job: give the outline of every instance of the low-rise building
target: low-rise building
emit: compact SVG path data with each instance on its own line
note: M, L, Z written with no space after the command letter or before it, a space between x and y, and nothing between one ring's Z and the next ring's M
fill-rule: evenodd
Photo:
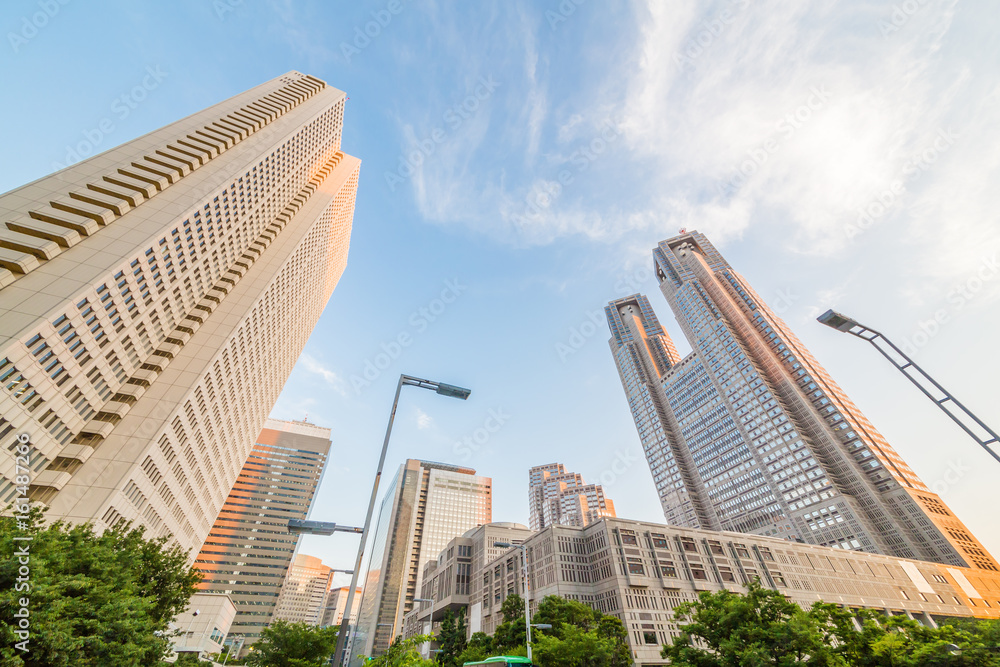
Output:
M201 657L217 654L222 651L236 614L236 607L229 595L216 593L196 593L190 598L188 608L174 618L171 628L181 633L173 639L173 651L178 654L183 653L196 653Z
M679 634L671 612L680 603L696 600L699 592L726 590L741 593L752 579L806 608L819 600L847 607L876 609L890 615L904 615L930 626L947 617L1000 618L1000 576L979 570L820 546L742 533L712 531L607 517L585 527L554 525L534 534L522 528L518 537L495 535L487 525L454 540L436 562L426 567L422 597L435 599L408 618L410 635L436 629L445 609L467 608L469 633L481 630L491 635L502 621L501 604L510 593L524 595L520 549L494 547L495 542L524 543L527 552L532 614L544 597L551 595L576 600L623 621L636 665L666 664L659 649ZM471 581L466 585L463 565L471 566ZM476 561L476 549L487 557Z

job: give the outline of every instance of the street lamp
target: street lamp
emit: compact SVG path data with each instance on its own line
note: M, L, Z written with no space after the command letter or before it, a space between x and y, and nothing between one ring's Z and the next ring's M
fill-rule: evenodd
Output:
M529 605L530 585L527 566L526 547L522 544L513 544L509 542L494 542L494 547L503 548L516 548L521 551L522 561L522 568L524 579L524 593L526 633L526 648L527 658L530 663L532 659L531 634L530 611Z
M368 533L370 526L390 436L401 390L404 385L433 390L440 395L466 400L470 396L471 390L444 383L431 381L401 374L397 386L374 480L365 522L362 532L355 566L345 608L351 610L358 576L360 572ZM335 665L343 665L349 614L345 614L340 630L335 651Z
M188 640L188 635L191 634L191 629L196 617L200 614L200 610L196 609L192 614L192 618L187 629L185 633L185 642L189 641ZM185 648L190 648L186 644Z
M225 666L232 654L234 645L236 644L235 639L238 636L240 640L240 644L237 650L237 655L242 648L245 641L245 635L234 635L233 640L229 645L229 649L224 660L223 665Z
M842 332L849 333L870 343L916 386L996 460L1000 463L1000 455L989 446L1000 442L1000 436L985 424L924 371L898 347L879 332L833 310L828 310L816 319L821 323ZM988 436L979 435L973 429L977 424ZM892 353L902 359L902 364Z

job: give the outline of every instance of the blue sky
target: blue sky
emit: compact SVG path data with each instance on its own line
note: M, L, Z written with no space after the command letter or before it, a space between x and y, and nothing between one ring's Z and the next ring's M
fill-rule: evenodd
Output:
M650 248L682 227L702 230L785 319L894 446L995 554L1000 553L1000 528L994 520L996 464L866 345L815 324L814 317L831 305L910 345L918 361L996 428L1000 425L996 346L1000 289L999 159L1000 15L986 3L928 0L873 2L722 1L421 3L200 1L156 4L40 0L2 4L0 68L6 94L0 113L0 192L52 172L84 141L105 150L295 68L348 92L343 149L363 160L348 268L271 416L308 420L333 428L333 457L313 517L360 526L396 379L401 371L473 388L467 403L409 389L401 403L388 461L391 470L409 456L465 464L494 479L494 519L527 522L527 468L557 460L605 487L622 517L663 520L608 348L601 308L611 298L645 291L683 355L689 350L650 274ZM338 568L352 565L353 537L307 538L303 550ZM504 423L476 450L462 443L486 425L492 410Z

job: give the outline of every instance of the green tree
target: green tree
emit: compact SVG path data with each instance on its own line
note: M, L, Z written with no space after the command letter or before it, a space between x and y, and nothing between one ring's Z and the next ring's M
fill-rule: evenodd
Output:
M661 650L661 655L679 667L784 666L799 665L869 667L1000 667L1000 621L956 621L934 629L902 616L888 617L874 610L848 611L831 604L817 603L807 611L785 599L779 592L764 589L754 582L743 595L726 591L700 594L698 601L678 605L673 616L680 625L681 635Z
M550 633L561 639L564 627L574 627L589 631L596 628L601 614L590 607L578 601L571 600L556 596L546 596L539 605L538 610L532 617L533 623L544 624L550 624L554 627Z
M465 620L465 608L460 608L456 616L451 610L446 610L442 621L440 631L437 637L440 651L437 655L437 662L444 667L459 667L462 663L458 662L459 657L466 648L466 636L467 630Z
M212 667L213 663L210 661L200 659L196 653L191 652L189 653L183 653L179 654L175 661L172 663L174 667ZM160 665L164 666L172 664L171 663L161 662Z
M501 607L501 612L505 623L514 621L518 618L524 619L524 600L517 594L510 594L504 600Z
M185 609L201 575L187 566L187 554L176 547L168 547L166 538L146 540L142 529L121 526L97 535L90 524L69 525L60 521L45 525L42 511L35 509L26 518L0 517L0 551L14 555L27 544L28 580L18 582L20 564L17 558L0 559L0 665L7 667L115 667L119 665L155 665L170 652L169 623L175 615ZM27 653L15 647L23 639L17 635L22 597L28 600L30 636ZM29 542L14 537L31 537Z
M435 635L417 635L403 641L398 635L385 653L368 661L364 667L436 667L434 662L423 658L420 654L419 649L420 645L433 640Z
M751 582L745 595L726 591L700 593L698 602L681 603L674 610L674 619L680 623L681 635L661 650L661 656L670 660L672 665L699 667L720 667L734 665L791 665L838 666L847 664L843 657L834 652L828 642L820 618L805 612L778 592L762 588L758 582Z
M335 627L321 628L303 623L289 623L279 619L262 631L260 640L256 642L245 663L253 667L325 667L335 650L339 628Z
M464 650L458 657L456 661L457 665L462 665L467 662L472 662L481 661L488 657L495 655L492 650L493 646L493 640L490 636L483 632L476 632L471 635L467 642Z

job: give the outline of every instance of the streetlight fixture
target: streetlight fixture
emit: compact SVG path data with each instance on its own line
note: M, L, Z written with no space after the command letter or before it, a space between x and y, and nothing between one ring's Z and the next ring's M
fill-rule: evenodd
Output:
M879 332L831 309L827 311L817 318L819 322L836 330L847 333L867 341L874 347L971 437L996 460L1000 463L1000 455L990 446L1000 442L1000 436L963 405L955 397L932 378L898 347ZM976 425L988 435L974 432Z
M471 390L444 383L432 381L401 374L397 386L374 480L365 522L363 527L355 566L345 608L351 610L358 577L361 569L367 537L370 526L391 432L401 390L404 385L433 390L440 395L466 400L471 395ZM346 646L348 627L348 614L345 614L338 636L334 661L334 665L342 665Z
M185 642L189 641L188 640L188 635L191 634L191 629L196 618L200 613L200 609L196 609L192 614L192 618L187 629L185 633ZM186 644L185 648L190 648Z
M531 628L533 627L530 621L530 609L529 605L530 585L527 566L526 547L522 544L513 544L509 542L494 542L493 546L500 548L516 548L521 551L522 561L522 568L524 579L524 592L526 635L526 657L530 663L532 659L532 651Z

